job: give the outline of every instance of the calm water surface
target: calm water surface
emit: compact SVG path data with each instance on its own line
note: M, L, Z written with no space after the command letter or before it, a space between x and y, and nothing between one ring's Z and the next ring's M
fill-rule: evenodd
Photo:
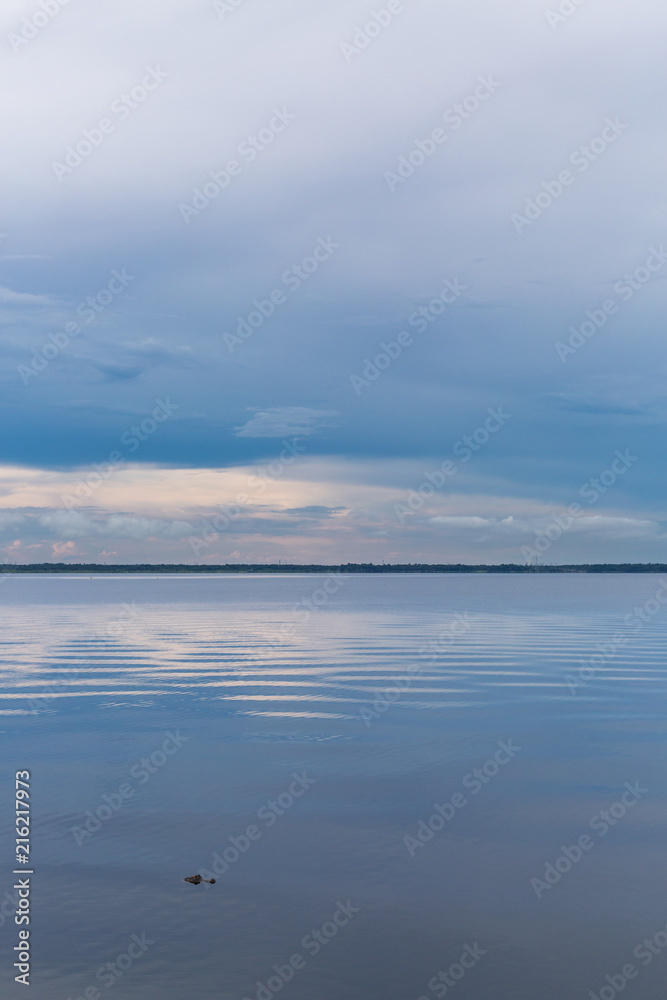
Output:
M667 976L667 689L665 667L667 612L655 598L661 579L647 575L505 576L462 575L286 577L9 577L0 589L0 734L1 738L0 919L3 995L48 1000L101 996L119 1000L413 1000L453 995L459 1000L548 1000L664 996ZM31 991L13 981L14 773L31 770L33 816L31 930L33 969ZM186 884L183 876L217 871L215 886ZM636 970L623 989L622 967Z

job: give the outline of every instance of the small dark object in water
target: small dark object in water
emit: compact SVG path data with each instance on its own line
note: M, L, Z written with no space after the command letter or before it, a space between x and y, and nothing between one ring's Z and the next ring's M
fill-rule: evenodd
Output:
M216 880L212 879L208 880L203 878L200 874L196 874L196 875L184 878L184 881L197 885L202 882L206 882L209 884L215 884Z

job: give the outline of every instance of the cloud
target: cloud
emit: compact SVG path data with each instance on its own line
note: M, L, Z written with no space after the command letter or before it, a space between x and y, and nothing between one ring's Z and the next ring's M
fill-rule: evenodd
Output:
M288 508L285 513L302 517L309 517L317 519L328 518L334 517L338 513L346 509L345 507L331 507L319 505L310 505L310 506L295 508Z
M237 437L261 438L279 438L291 436L310 436L315 434L321 429L335 426L330 419L340 415L338 411L317 410L306 407L276 407L256 412L254 417L241 427L235 428Z
M510 516L502 518L467 516L451 516L441 515L430 518L428 523L454 531L484 530L499 535L520 537L542 533L554 523L557 514L526 519ZM663 537L664 533L659 522L644 519L599 515L583 515L569 520L568 532L605 537L611 541L630 538L655 537Z
M134 342L116 342L109 340L99 340L95 345L95 353L88 351L80 355L82 361L86 362L111 382L135 380L158 368L174 368L180 370L194 368L201 364L190 345L173 345L166 343L157 337L149 337L142 341ZM103 357L105 353L110 356Z
M76 555L76 547L75 542L70 541L66 542L57 542L53 544L51 550L53 558L56 559L68 558Z
M120 382L137 379L143 375L149 369L149 365L143 365L109 361L99 361L90 359L89 363L94 368L110 382Z
M172 365L180 368L193 366L197 361L193 349L190 345L170 345L156 337L149 337L139 342L123 342L114 346L121 352L128 355L143 358L155 364Z
M0 305L49 305L52 301L49 296L43 295L37 295L29 293L16 292L4 286L0 286Z
M18 528L24 524L25 520L25 516L21 513L8 513L0 512L0 531L5 531Z
M56 18L0 66L0 93L5 94L3 182L12 195L3 207L0 312L3 320L0 465L80 475L122 447L128 486L120 475L102 486L84 520L38 522L57 505L59 489L30 482L19 493L25 520L0 521L6 531L61 542L119 534L118 558L156 558L179 549L178 531L203 524L201 512L249 491L244 482L226 490L236 471L275 462L282 438L301 437L312 465L300 454L288 473L267 483L263 499L273 518L245 514L233 524L256 541L237 544L258 559L271 552L362 556L500 557L561 504L563 509L627 447L641 458L596 507L603 521L582 517L561 542L566 556L649 554L660 534L667 486L663 350L666 265L646 278L645 266L667 206L662 166L667 149L660 89L645 82L662 71L665 4L577 4L555 31L536 2L406 5L398 17L345 61L362 22L358 3L237 3L221 18L210 0L115 0L111 22L101 4L63 4ZM419 514L399 527L391 508L445 459L457 462L455 478ZM130 422L168 396L179 402L178 420L167 421L132 453L120 441ZM167 77L130 114L111 109L159 58ZM512 413L511 422L463 462L457 444L482 429L491 407ZM467 286L465 299L446 307L437 298L446 279ZM288 128L262 143L277 108L295 116ZM608 148L598 136L614 115L629 125ZM69 149L83 160L59 180L52 167ZM219 192L212 177L234 158L241 168ZM564 364L554 346L573 336L583 344ZM112 273L126 270L133 280L108 301ZM482 74L500 84L481 104L474 96ZM6 29L21 32L21 2L11 0ZM329 261L312 256L321 239L340 244ZM248 338L230 355L223 333L238 330ZM564 168L575 178L561 197L552 195ZM597 330L602 304L611 297L619 307ZM529 224L518 234L511 217L531 206ZM202 478L170 481L167 470L187 468ZM97 125L104 117L114 128L95 144ZM199 204L187 225L178 206ZM570 159L590 149L584 171ZM142 464L141 489L129 477ZM336 516L338 505L364 514Z
M453 529L462 529L497 528L502 522L494 518L486 518L475 516L443 516L430 517L430 523ZM504 519L507 521L512 519Z
M25 536L44 539L55 538L70 541L74 539L123 539L144 540L150 538L175 539L189 536L195 529L191 523L176 519L146 518L124 514L94 515L74 510L53 510L46 513L31 512L23 513L0 514L0 531L6 534L13 533L20 529Z
M130 539L141 540L153 537L169 539L186 537L194 531L192 524L177 520L151 519L119 514L114 514L101 518L94 518L77 511L58 511L53 513L39 516L37 520L40 527L62 538L87 538L94 537L108 539Z
M16 261L29 260L50 260L53 258L49 255L37 254L9 254L0 256L0 260L7 261L11 261L18 260Z

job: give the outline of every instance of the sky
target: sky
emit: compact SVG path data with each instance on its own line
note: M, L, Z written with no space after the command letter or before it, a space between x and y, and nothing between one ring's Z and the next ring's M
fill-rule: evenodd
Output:
M113 0L6 0L0 12L3 206L0 212L0 318L1 322L0 557L4 562L531 562L558 563L667 561L664 308L667 290L664 100L666 10L655 0L625 4L595 0L468 0L384 0L327 4L301 0Z

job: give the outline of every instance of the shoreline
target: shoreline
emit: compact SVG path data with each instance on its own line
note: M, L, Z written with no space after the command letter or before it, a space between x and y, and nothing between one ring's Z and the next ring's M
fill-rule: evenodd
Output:
M631 563L541 565L505 564L380 564L364 563L330 564L226 564L213 565L177 564L97 564L34 563L30 564L4 564L2 575L41 574L173 574L194 574L198 575L223 574L320 574L333 572L351 574L421 574L440 573L444 574L467 573L507 574L538 573L604 573L645 573L656 574L667 573L667 564Z

